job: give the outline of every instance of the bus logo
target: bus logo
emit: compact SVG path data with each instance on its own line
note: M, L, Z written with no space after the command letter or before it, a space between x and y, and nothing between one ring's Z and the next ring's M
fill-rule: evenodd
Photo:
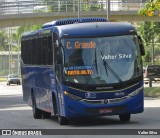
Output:
M87 92L86 94L85 92L85 98L96 98L96 93Z

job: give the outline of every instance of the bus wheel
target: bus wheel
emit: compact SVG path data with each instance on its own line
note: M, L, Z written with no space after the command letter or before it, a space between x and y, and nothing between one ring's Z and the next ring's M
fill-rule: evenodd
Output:
M60 125L67 125L68 123L68 119L62 116L58 116L58 121Z
M121 114L123 115L119 115L120 121L125 122L131 121L130 120L131 115L129 114Z
M35 98L33 93L32 96L32 107L33 115L35 119L41 119L42 117L42 111L36 107L36 103Z
M50 113L43 111L43 119L47 119L51 118L51 113Z

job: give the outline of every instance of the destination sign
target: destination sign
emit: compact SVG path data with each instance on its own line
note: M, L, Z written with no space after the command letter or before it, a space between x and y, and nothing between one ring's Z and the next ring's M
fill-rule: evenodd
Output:
M93 70L68 70L67 73L68 76L81 75L89 75L93 74Z
M71 43L69 40L67 43L66 41L66 48L69 49L90 49L88 48L92 49L96 48L96 43L92 41L88 42L82 42L76 41L75 43Z
M71 66L65 67L65 70L92 70L96 67L92 65L93 66L87 65L89 66Z

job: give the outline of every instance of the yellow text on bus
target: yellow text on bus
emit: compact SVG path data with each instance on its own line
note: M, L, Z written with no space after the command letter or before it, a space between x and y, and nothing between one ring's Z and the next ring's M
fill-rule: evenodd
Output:
M67 49L74 49L72 48L77 49L87 49L91 48L92 49L96 48L96 43L92 41L88 42L81 42L77 41L73 44L75 45L71 45L71 42L67 42L66 45Z

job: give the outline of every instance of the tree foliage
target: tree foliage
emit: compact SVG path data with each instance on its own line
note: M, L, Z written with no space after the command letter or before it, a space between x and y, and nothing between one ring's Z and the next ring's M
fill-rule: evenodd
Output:
M26 32L32 31L40 29L42 25L30 25L26 26L22 26L17 29L17 38L20 39L22 34Z
M157 56L159 60L160 50L159 52L160 42L160 22L145 22L143 23L137 28L138 32L141 36L144 42L146 54L145 55L143 58L144 61L147 62L151 62L151 58L152 46L154 42L155 50L155 56Z
M143 58L145 62L151 62L151 52L150 51L146 51L146 53L144 57Z
M155 12L156 12L160 11L160 0L150 0L150 1L146 3L145 7L138 11L140 12L137 12L141 15L148 16L154 16ZM160 17L160 14L159 15Z
M0 31L0 51L7 51L8 49L8 38L7 34L3 31Z
M138 31L142 37L143 40L146 46L150 44L148 43L151 43L152 35L154 35L155 40L157 36L159 39L160 35L160 22L145 22L143 23L137 28L138 30Z
M12 50L14 51L18 51L18 50L20 47L19 42L21 38L21 35L25 32L33 31L41 28L42 25L31 25L33 26L29 25L31 26L22 26L18 28L16 32L14 32L11 34L10 35L10 39L8 36L6 31L0 31L0 51L8 51L9 49L9 44L12 45Z

